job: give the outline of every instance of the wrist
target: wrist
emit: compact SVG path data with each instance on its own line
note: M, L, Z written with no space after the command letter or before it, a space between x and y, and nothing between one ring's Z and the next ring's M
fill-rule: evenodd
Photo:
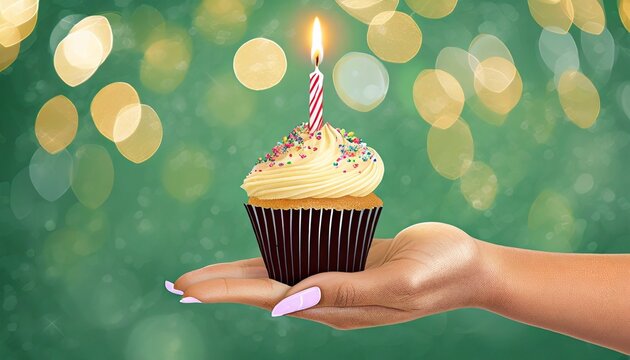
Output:
M479 252L477 268L477 277L475 295L472 300L471 307L481 308L487 310L492 310L498 302L499 304L505 293L503 283L508 274L505 264L502 260L505 256L504 252L509 248L479 240L476 240L478 246Z

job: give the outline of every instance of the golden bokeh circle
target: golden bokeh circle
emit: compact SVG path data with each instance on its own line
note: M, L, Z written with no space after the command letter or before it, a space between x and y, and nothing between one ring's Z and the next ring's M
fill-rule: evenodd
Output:
M52 98L45 103L40 110L37 116L35 124L35 133L39 143L45 150L52 154L58 153L67 147L73 140L76 135L78 127L78 113L73 103L67 97L59 95Z
M453 47L444 47L439 53L436 59L435 68L442 70L452 75L459 83L463 90L464 94L467 99L475 94L474 87L474 74L473 70L476 69L479 62L476 58L464 49Z
M514 64L514 61L511 53L505 44L496 36L489 34L479 34L470 43L468 51L471 56L469 58L469 62L472 69L475 69L476 63L481 62L491 57L500 57L504 58Z
M123 82L115 82L103 87L93 98L90 109L91 115L96 127L103 136L110 140L114 141L114 129L117 117L121 110L131 105L140 106L140 99L137 92L130 84ZM136 111L136 115L139 119L140 115L140 111Z
M543 0L528 0L528 4L530 12L533 18L541 27L550 31L562 34L566 34L573 23L575 13L572 0L559 0L555 1Z
M522 95L522 90L523 86L521 77L513 63L506 59L501 57L491 57L479 63L474 72L475 76L474 86L477 96L486 107L496 113L504 115L510 112L518 103Z
M175 27L171 27L164 31L159 31L151 36L144 54L140 69L140 78L143 85L155 92L164 94L169 93L176 89L184 80L189 68L192 55L192 47L190 37L184 29Z
M228 45L236 43L244 35L247 28L247 8L241 0L202 0L194 15L193 23L196 29L208 40L218 45Z
M370 49L376 56L385 61L396 63L405 63L412 59L419 51L422 43L422 33L416 22L407 14L397 11L387 11L379 14L374 17L369 26L367 34L367 42Z
M493 169L485 163L478 161L474 161L467 172L460 178L460 190L464 197L471 207L478 210L486 210L492 206L496 197L498 186L498 179Z
M73 26L68 34L83 32L88 32L93 34L98 40L102 49L101 59L98 65L102 64L111 52L113 45L113 35L111 26L108 19L103 16L98 15L94 16L90 16L86 17Z
M336 0L337 4L350 15L362 22L369 25L371 23L375 16L385 12L391 12L395 11L399 3L399 0Z
M127 137L122 141L116 142L116 147L123 156L134 163L141 163L149 159L157 150L162 142L163 130L161 122L157 113L150 106L141 104L141 114L139 122L132 134Z
M630 31L630 0L620 0L618 6L618 10L622 24L629 33Z
M472 134L467 123L460 119L447 129L440 129L436 127L431 127L428 134L427 143L427 151L429 159L434 169L442 176L448 179L455 180L465 174L472 164L474 157L474 144Z
M413 98L416 108L423 119L431 125L441 129L447 129L456 122L461 114L464 104L465 98L464 93L458 81L451 75L443 70L435 69L429 69L421 72L416 79L413 86Z
M599 0L571 0L575 11L575 15L573 22L577 27L583 31L591 34L598 35L604 31L606 23L605 12L603 7L603 3Z
M30 35L34 29L38 18L39 0L10 0L2 2L1 6L2 10L0 16L0 45L6 47L10 47L20 42Z
M12 46L8 47L0 46L0 72L4 70L13 64L13 63L17 58L19 54L20 48L20 42Z
M422 16L428 18L435 19L439 19L447 16L452 13L456 6L458 1L456 0L404 0L407 4L413 11Z
M54 67L59 77L68 85L74 87L79 85L88 80L96 71L102 60L103 49L98 39L92 32L82 31L67 35L57 46L54 56Z
M287 61L284 51L278 44L271 40L264 38L254 38L243 44L237 51L233 60L233 70L238 80L246 87L253 90L264 90L272 87L279 83L285 75L287 67Z
M110 156L106 149L101 146L93 144L85 144L78 148L74 155L74 161L72 171L72 180L71 187L73 192L79 201L88 208L95 209L101 206L107 199L112 191L114 180L114 170L112 161Z
M600 109L600 98L597 90L591 81L583 74L576 70L567 70L560 78L557 88L561 106L566 116L580 128L589 128L596 122Z

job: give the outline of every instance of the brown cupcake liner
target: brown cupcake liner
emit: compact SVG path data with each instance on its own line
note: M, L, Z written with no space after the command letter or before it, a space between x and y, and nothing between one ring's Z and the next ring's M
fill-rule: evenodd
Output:
M292 286L305 278L318 273L332 271L350 272L363 271L367 257L382 207L359 210L311 209L272 209L245 204L269 277L275 280Z

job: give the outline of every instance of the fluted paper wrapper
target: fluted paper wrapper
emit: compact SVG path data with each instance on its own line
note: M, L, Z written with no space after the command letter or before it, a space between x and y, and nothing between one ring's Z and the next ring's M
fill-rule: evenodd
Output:
M309 209L275 209L259 207L245 204L269 277L275 280L292 286L305 278L318 273L330 271L354 272L363 270L382 207L359 210Z

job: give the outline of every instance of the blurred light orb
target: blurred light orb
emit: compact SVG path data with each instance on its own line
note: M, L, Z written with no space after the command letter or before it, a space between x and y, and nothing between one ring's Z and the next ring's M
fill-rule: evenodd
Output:
M385 12L391 12L395 11L399 3L399 0L336 0L336 2L343 10L356 19L368 25L371 23L375 16Z
M195 201L204 195L209 189L213 169L210 157L204 150L198 147L190 145L184 145L168 156L163 166L162 175L162 183L168 193L174 198L184 203L190 203Z
M160 11L150 5L142 4L135 9L131 17L130 28L132 34L133 42L137 50L144 51L151 44L152 38L156 34L163 34L166 30L166 21Z
M247 28L247 9L242 0L203 0L194 15L193 22L195 28L208 40L217 45L230 45L235 43L243 37Z
M607 81L614 65L616 53L615 46L615 41L611 33L605 28L603 32L599 35L595 35L585 32L581 32L581 48L587 63L594 71L595 75Z
M442 129L446 129L453 125L458 119L463 109L465 98L464 93L458 81L451 75L443 70L435 69L430 69L421 71L416 79L413 86L413 98L417 111L424 120L433 126Z
M19 54L20 48L20 43L15 43L17 44L7 47L0 45L0 72L1 72L13 64L13 63L17 58Z
M110 156L106 149L101 146L92 144L86 144L78 148L74 155L74 163L73 167L71 187L78 200L85 206L91 209L95 209L101 206L108 198L112 190L114 181L114 170L112 161Z
M127 109L126 115L132 118L125 121L135 123L136 128L141 117L140 99L136 90L129 84L125 82L114 82L103 87L93 98L90 108L90 112L95 125L99 132L108 139L112 141L120 141L124 139L114 139L114 129L117 123L117 118L123 109Z
M629 33L630 31L630 0L619 0L618 5L618 10L622 24Z
M574 191L578 194L585 194L592 190L594 186L594 179L592 175L588 173L583 173L578 176L573 185L573 187Z
M567 117L579 127L585 129L593 126L597 119L600 109L600 99L598 91L590 80L585 75L578 71L574 70L569 70L561 76L557 88L561 106Z
M287 67L287 61L284 50L274 41L264 38L254 38L241 45L235 54L233 61L233 70L238 80L246 87L253 90L264 90L272 87L278 84L285 75Z
M145 319L137 323L129 335L127 346L125 353L125 358L129 360L158 360L181 359L200 359L207 358L205 350L206 336L203 336L194 324L178 314L173 314L169 315L156 315Z
M162 141L163 133L162 125L159 117L155 110L149 106L142 104L140 107L140 117L137 126L131 134L120 141L116 140L116 147L123 156L132 162L138 164L148 160L158 149ZM131 116L135 118L137 111L137 107L131 104ZM114 132L115 136L117 132L115 126ZM126 112L125 109L121 112ZM120 123L117 120L116 124Z
M523 85L521 77L513 63L506 59L501 57L491 57L479 63L474 73L475 77L474 87L479 100L490 110L501 115L506 115L517 105L521 98Z
M140 69L140 79L144 86L157 93L166 94L175 90L184 80L189 68L192 55L192 42L187 32L183 29L172 27L164 31L153 35L152 40L144 53Z
M4 47L10 47L19 43L31 34L36 24L38 15L39 4L39 0L3 0L0 5L1 10L0 15L0 45Z
M538 249L552 251L571 251L573 248L571 241L575 233L575 221L570 204L564 196L556 192L549 190L543 190L537 197L531 205L528 217L528 224L530 239Z
M469 57L471 68L475 69L476 62L481 62L492 57L501 57L512 63L514 63L511 53L505 44L497 37L493 35L484 33L476 36L470 43L468 51L472 57Z
M51 32L49 43L50 49L51 54L54 54L56 49L59 44L68 34L74 25L78 23L81 19L85 18L85 15L79 14L72 14L64 17L57 23Z
M242 86L231 76L223 75L213 80L205 96L205 107L211 116L204 117L209 126L216 126L219 122L223 124L232 126L241 124L245 122L253 115L256 108L256 97L253 93Z
M485 163L478 161L476 161L471 164L470 169L460 178L460 190L464 197L471 207L477 210L488 210L492 205L496 197L498 186L498 181L493 169Z
M431 127L428 133L427 146L427 152L431 163L434 169L442 176L448 179L453 180L459 178L467 172L473 162L474 156L474 144L472 135L469 127L467 123L460 119L447 129L442 129L435 127Z
M464 94L467 99L471 96L475 94L474 85L474 69L476 69L479 63L479 60L465 50L454 47L444 47L439 53L436 59L435 68L446 72L452 75L458 82L462 88Z
M108 20L102 16L89 16L76 23L66 37L58 44L54 54L54 67L59 77L68 85L74 87L79 85L86 81L96 72L98 68L105 60L111 51L113 44L113 39L112 30Z
M539 50L541 57L547 68L553 72L556 85L561 75L568 70L576 70L580 68L580 63L578 49L573 37L569 33L561 34L555 33L547 30L543 30L538 42Z
M367 39L368 46L373 53L382 60L395 63L405 63L412 59L419 51L422 43L422 34L420 29L414 20L407 14L397 11L386 11L375 16L368 26Z
M336 92L344 103L351 108L358 111L365 112L371 111L379 105L384 99L388 91L389 83L389 76L385 67L378 59L371 55L357 52L351 52L344 55L335 65L333 72L333 81Z
M573 22L578 28L585 32L596 35L601 34L605 28L606 22L603 4L600 0L571 0L574 8L575 14Z
M74 105L69 99L62 95L58 95L49 100L43 105L38 114L35 123L35 133L39 143L45 150L52 154L58 153L64 149L72 142L76 135L78 127L78 113Z
M48 201L52 202L60 198L70 188L73 159L67 150L63 150L53 155L38 147L30 161L29 168L30 178L34 187L41 196Z
M572 0L528 0L528 4L530 12L534 20L544 29L555 33L566 34L573 23L575 16L574 6Z
M447 16L452 13L456 6L458 1L456 0L404 0L407 4L413 11L422 16L427 18L434 19L439 19Z

